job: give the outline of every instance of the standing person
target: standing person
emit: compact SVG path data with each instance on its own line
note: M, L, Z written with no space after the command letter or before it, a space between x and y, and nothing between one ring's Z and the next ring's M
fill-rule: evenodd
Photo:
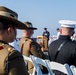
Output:
M22 37L19 42L19 48L22 54L29 57L31 55L35 55L33 56L39 57L43 59L45 59L46 58L42 51L41 52L41 48L39 44L33 40L32 40L31 36L34 34L34 30L37 30L37 28L33 27L32 23L30 22L24 22L25 25L27 25L27 29L22 30ZM33 65L31 62L27 62L27 68L29 73L32 73L33 71L34 66ZM46 72L45 70L44 72Z
M42 35L46 37L47 37L47 38L49 42L50 32L46 29L48 28L44 28L44 31Z
M50 44L48 52L49 58L51 61L55 61L61 63L61 64L65 64L66 63L70 65L68 66L73 65L75 65L76 67L76 41L72 41L71 38L72 34L73 35L76 23L75 21L67 20L60 20L59 23L61 24L60 31L60 35L58 39L54 41ZM56 75L60 75L58 72Z
M28 75L27 68L26 70L24 59L23 61L23 57L21 53L15 50L13 50L15 49L8 44L11 42L13 42L16 37L17 33L16 29L19 28L17 29L22 29L27 27L21 22L17 20L18 16L19 15L15 12L11 10L10 9L3 6L0 6L0 58L1 56L0 61L0 75Z

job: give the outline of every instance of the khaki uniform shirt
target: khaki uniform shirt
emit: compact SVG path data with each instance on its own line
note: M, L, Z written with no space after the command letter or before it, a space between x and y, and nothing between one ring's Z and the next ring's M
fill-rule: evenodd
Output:
M41 48L39 44L35 42L31 39L28 37L22 37L19 43L19 47L21 51L21 53L29 57L31 55L35 55L33 56L39 57L45 59L46 58L42 51L41 52ZM29 73L32 73L33 71L34 66L33 65L32 63L27 61L27 68Z
M0 40L0 75L28 75L28 71L26 69L24 61L21 53L15 50L14 49L14 48L9 45L9 44L5 42Z

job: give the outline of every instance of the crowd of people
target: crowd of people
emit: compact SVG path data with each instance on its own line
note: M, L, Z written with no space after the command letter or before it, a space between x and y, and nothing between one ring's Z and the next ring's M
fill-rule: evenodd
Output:
M60 62L58 63L64 64L66 63L70 65L75 65L76 67L76 41L73 39L70 38L74 35L75 31L74 32L75 28L76 22L71 20L60 20L59 23L61 24L60 28L58 28L56 29L58 33L57 34L57 38L50 43L49 43L47 53L48 51L48 59L47 57L43 52L41 49L41 47L39 43L36 42L38 41L34 41L31 37L34 33L35 32L33 31L38 29L32 26L34 25L30 22L29 21L25 22L24 23L18 20L18 14L12 10L6 7L2 6L0 6L0 57L1 55L0 62L0 75L28 75L33 72L34 65L31 62L27 61L26 60L27 64L27 67L25 62L25 60L24 62L23 55L24 55L28 57L31 55L33 55L42 59L47 59L51 61ZM17 43L16 41L17 29L21 29L22 31L22 36L20 40L19 41L18 45L16 44ZM48 42L49 42L50 34L50 32L46 29L48 28L44 28L44 32L43 32L42 36L45 36L47 38ZM40 67L43 73L47 73L48 72L46 68L44 66L40 65ZM56 75L62 75L62 73L60 72L54 71ZM11 42L15 43L15 44L16 45L11 44Z

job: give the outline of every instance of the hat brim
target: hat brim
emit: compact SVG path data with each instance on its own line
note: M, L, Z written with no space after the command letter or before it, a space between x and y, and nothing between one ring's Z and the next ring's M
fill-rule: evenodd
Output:
M34 28L30 27L26 27L28 28L26 29L37 30L37 28L32 27Z
M8 21L11 22L15 23L17 28L20 29L26 29L27 27L25 24L15 19L7 17L0 15L0 19L3 19Z

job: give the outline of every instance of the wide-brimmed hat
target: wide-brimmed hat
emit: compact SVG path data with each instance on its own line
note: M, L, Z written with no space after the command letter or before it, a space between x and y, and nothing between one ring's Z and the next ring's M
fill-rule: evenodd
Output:
M33 27L32 23L27 21L28 22L24 22L24 23L27 27L27 29L37 30L37 28Z
M0 6L0 20L5 20L9 22L14 23L18 29L24 29L28 27L23 23L18 20L18 14L15 12L11 10L6 7L2 6Z

